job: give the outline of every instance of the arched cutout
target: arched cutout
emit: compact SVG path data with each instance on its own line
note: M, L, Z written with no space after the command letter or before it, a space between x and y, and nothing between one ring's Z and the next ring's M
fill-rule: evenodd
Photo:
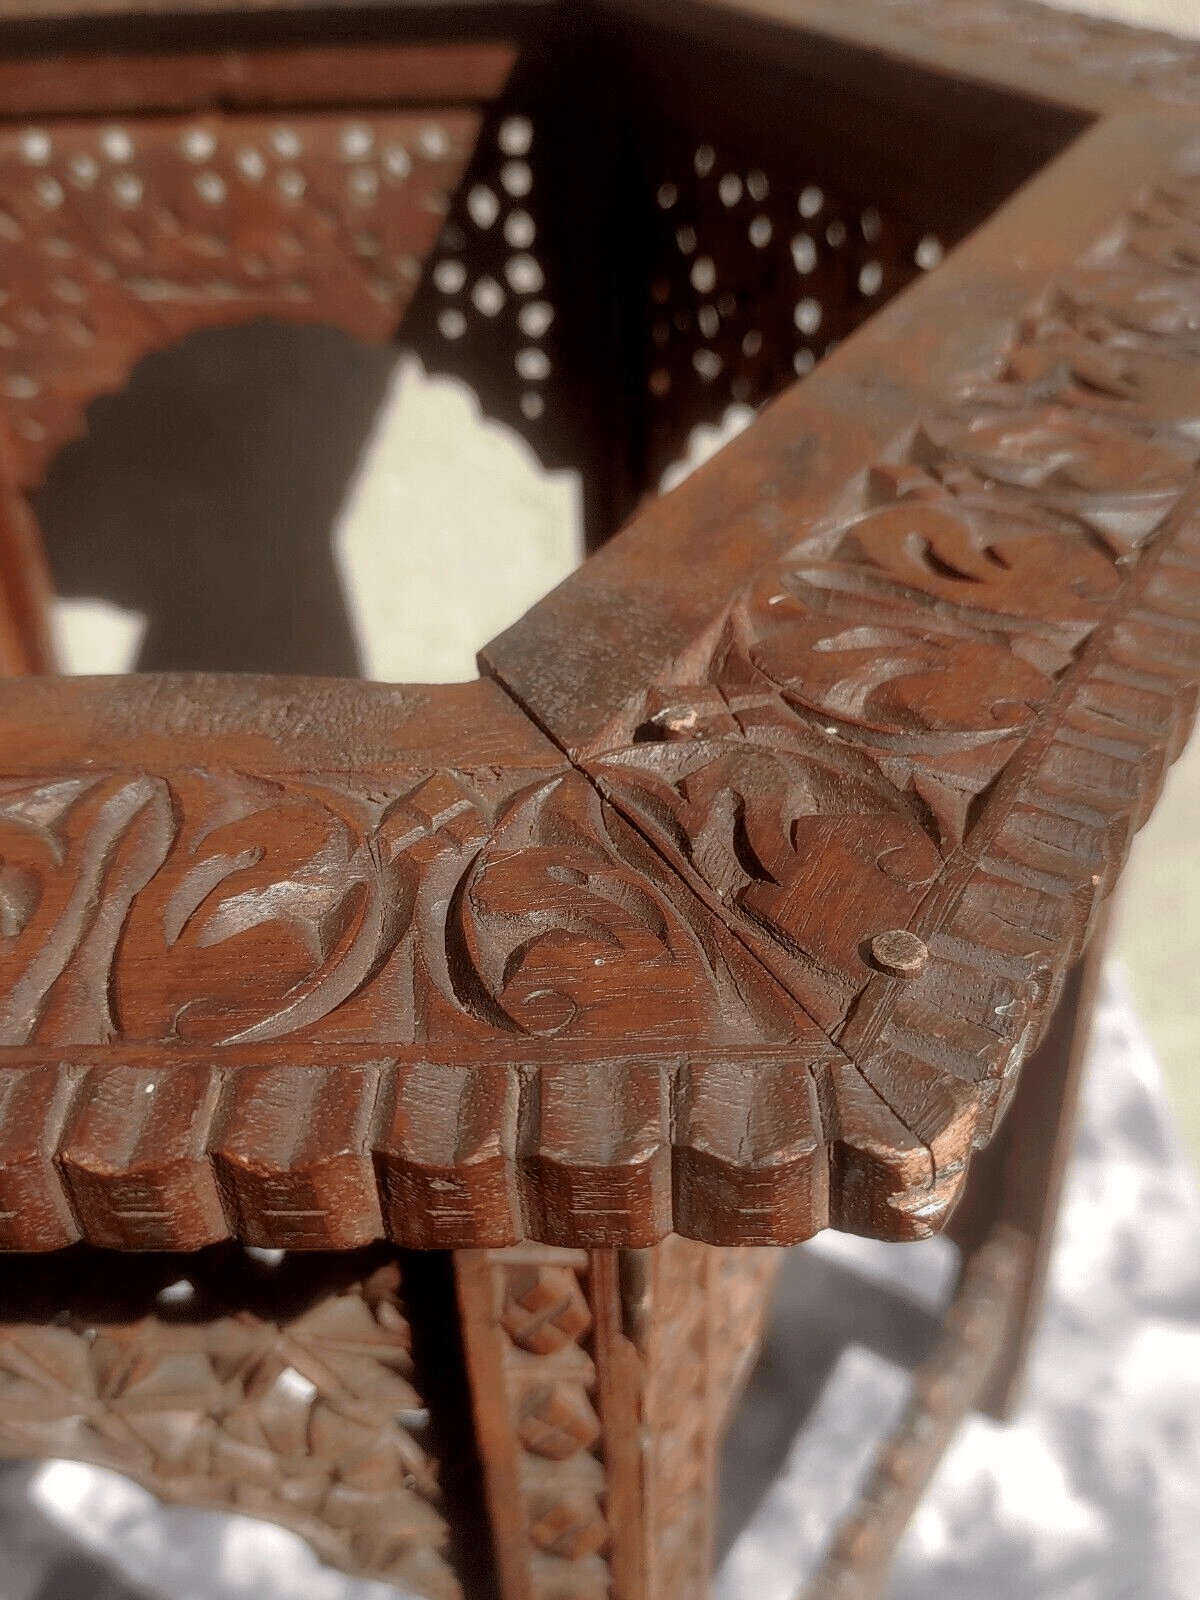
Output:
M568 574L581 556L579 476L544 470L529 445L506 424L482 416L477 398L461 380L425 374L419 362L388 347L364 347L335 330L263 323L240 329L204 332L141 362L127 391L92 402L88 436L63 449L34 498L60 594L98 598L119 610L111 621L149 622L135 664L143 670L248 670L370 676L395 681L458 681L475 676L474 652ZM97 658L93 646L75 670L125 670L130 657Z
M199 333L138 363L124 392L95 399L88 411L88 434L62 450L32 498L60 593L101 596L150 620L137 665L140 670L242 670L354 675L359 666L329 534L391 376L395 349L360 345L335 328L261 323Z

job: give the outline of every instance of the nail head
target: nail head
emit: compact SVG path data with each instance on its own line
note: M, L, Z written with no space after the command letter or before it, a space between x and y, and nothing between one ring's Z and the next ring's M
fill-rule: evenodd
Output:
M870 948L873 960L880 969L894 977L907 979L920 976L929 961L929 949L919 937L905 930L891 930L872 937Z

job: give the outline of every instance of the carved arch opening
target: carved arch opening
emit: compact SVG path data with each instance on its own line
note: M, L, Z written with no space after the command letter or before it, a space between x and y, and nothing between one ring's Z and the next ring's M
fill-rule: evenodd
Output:
M418 113L297 114L67 120L13 127L0 134L6 201L0 220L11 306L0 332L0 421L11 458L9 477L25 491L38 481L55 450L78 431L86 404L97 395L123 387L138 358L206 327L234 325L267 316L286 321L331 323L365 342L388 340L403 315L476 137L479 118L472 111L432 109Z
M264 318L240 327L204 329L140 359L120 393L100 396L86 409L86 432L61 448L30 498L58 593L65 597L97 597L146 620L136 670L265 671L357 676L361 669L332 535L395 368L396 350L384 344L367 346L327 324L298 326Z

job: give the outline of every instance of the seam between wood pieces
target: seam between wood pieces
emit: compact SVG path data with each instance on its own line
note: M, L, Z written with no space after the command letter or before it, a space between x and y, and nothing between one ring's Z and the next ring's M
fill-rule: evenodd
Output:
M858 499L806 533L785 564L768 563L700 641L683 670L657 682L623 721L635 740L612 749L604 732L579 754L598 785L846 1051L866 1080L933 1156L936 1174L913 1216L940 1221L961 1187L965 1148L986 1138L1129 845L1194 714L1198 567L1193 418L1161 386L1172 360L1165 329L1129 314L1137 299L1195 301L1183 236L1197 224L1181 186L1143 192L1124 217L1027 306L999 363L961 386L956 408L924 413L866 476ZM931 940L930 962L914 983L878 976L846 995L849 964L803 943L803 923L822 888L845 896L854 885L815 878L778 821L797 823L783 792L807 779L806 821L824 829L830 796L845 803L846 777L864 778L862 765L829 773L847 747L893 782L907 834L885 841L890 849L949 850L930 889L914 873L909 907L896 923ZM954 650L965 637L983 649L1016 717L1000 729L972 726L920 703L919 671L941 666L930 647ZM520 625L491 668L519 699L566 748L562 723L540 714L536 683L521 682ZM870 681L821 669L820 651L847 653L853 670L872 656ZM1149 538L1156 540L1112 599L1086 589L1098 579L1109 594ZM1005 660L992 650L1016 622L1016 647ZM871 913L880 929L879 880L867 874ZM1036 609L1023 617L1012 603L1017 585ZM867 927L854 925L847 951L861 952ZM886 672L877 663L889 645L903 652ZM754 793L753 764L772 768ZM877 691L901 680L891 706ZM826 790L814 805L814 766ZM1100 578L1105 546L1114 576Z
M646 558L630 535L487 651L491 682L442 691L212 680L5 686L8 771L0 795L0 909L6 937L0 1129L0 1238L7 1249L53 1249L78 1237L120 1249L192 1249L229 1235L278 1248L350 1248L381 1235L420 1247L499 1247L525 1235L566 1247L647 1246L673 1230L716 1244L791 1243L830 1223L888 1238L921 1237L941 1224L962 1184L970 1144L985 1140L1194 711L1200 632L1200 525L1192 511L1199 442L1200 156L1196 122L1144 117L1108 125L1116 170L1142 174L1072 260L977 274L985 328L941 396L877 383L880 435L791 534L777 480L772 501L735 447L666 509L687 516L709 491L735 522L772 533L710 615L683 613L683 646L589 732L522 680L521 651L540 651L544 618L598 580L620 604L622 563ZM931 278L845 348L930 352ZM895 929L917 936L926 953L912 979L870 975L870 939ZM817 373L835 431L861 405L839 354ZM825 446L789 438L788 470L804 481ZM754 432L772 449L788 412L777 406ZM1182 171L1165 157L1191 140Z

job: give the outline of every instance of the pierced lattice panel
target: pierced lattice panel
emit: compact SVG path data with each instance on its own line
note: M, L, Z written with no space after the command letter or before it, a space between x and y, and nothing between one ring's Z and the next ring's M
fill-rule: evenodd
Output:
M645 170L653 180L642 200L650 251L645 289L646 481L655 485L666 467L685 453L689 432L699 424L719 422L731 404L757 407L814 366L819 359L916 275L940 261L944 242L928 227L889 206L866 185L854 193L825 183L814 160L812 169L656 128Z
M6 1315L25 1310L25 1319L0 1322L0 1458L61 1457L103 1466L138 1481L164 1500L200 1509L233 1511L283 1524L305 1538L326 1562L364 1577L384 1579L430 1600L461 1600L462 1591L451 1565L426 1401L417 1389L400 1269L384 1250L301 1258L224 1246L195 1255L126 1257L116 1266L106 1252L72 1251L3 1267Z
M96 394L121 388L138 357L196 330L269 316L283 320L332 323L367 341L390 338L407 306L474 144L479 118L469 111L433 111L404 115L358 114L137 119L118 124L72 121L0 131L0 422L11 438L20 485L36 483L56 450L81 427L83 408Z
M542 161L546 127L538 116L510 107L486 125L431 260L427 283L403 333L430 366L462 375L476 391L485 412L520 431L548 467L577 463L564 413L560 275L565 265L546 246L548 200Z

